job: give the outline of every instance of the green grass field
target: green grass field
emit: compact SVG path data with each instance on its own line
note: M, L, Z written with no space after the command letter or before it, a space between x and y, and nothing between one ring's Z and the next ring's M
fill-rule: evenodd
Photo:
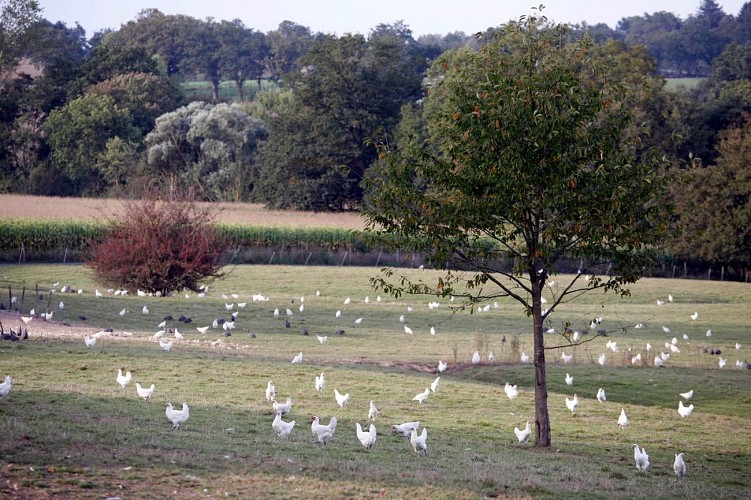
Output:
M534 367L519 362L520 352L531 353L530 320L511 299L499 299L488 312L450 311L460 303L439 299L440 307L429 309L430 297L389 298L369 288L368 278L379 273L375 268L254 266L235 267L201 299L193 293L164 298L112 295L95 298L96 285L87 269L77 265L0 266L0 302L27 289L23 313L36 305L30 289L39 284L45 308L53 282L84 290L82 294L53 294L54 321L114 330L87 350L82 333L68 337L42 336L36 319L29 324L29 341L0 341L0 374L13 376L13 390L0 403L0 493L4 496L132 497L207 496L310 498L352 497L467 498L509 496L599 498L607 497L746 498L751 487L751 383L751 370L735 368L736 359L750 359L747 320L751 315L751 288L741 283L646 279L632 286L632 296L623 299L594 292L559 308L549 326L559 329L566 320L580 330L598 316L609 336L562 350L575 356L573 365L562 364L560 350L548 350L549 401L554 445L549 451L518 443L512 429L534 419ZM288 441L277 439L271 428L273 412L263 393L268 379L275 380L278 399L293 398L290 419L298 423ZM391 434L390 425L415 420L429 429L427 458L415 456L408 441ZM152 336L166 314L191 316L193 324L173 323L185 337L166 353ZM369 400L379 406L378 439L372 451L363 450L355 435L355 421L366 425ZM309 418L316 413L326 423L334 415L340 420L334 438L326 446L313 444ZM195 328L230 315L224 304L245 302L229 338L214 328L201 335ZM163 411L167 402L180 406L184 400L191 406L191 418L174 432ZM439 358L449 363L437 390L423 406L410 400L434 380ZM680 349L660 368L653 367L654 350L646 352L647 341L659 352L675 335ZM679 392L694 389L695 412L684 420L677 414ZM646 474L635 469L631 443L645 447L652 463ZM673 455L684 451L689 475L678 480L672 472ZM145 402L136 396L134 382L157 385L152 400ZM122 391L114 378L119 367L132 372L134 381ZM314 376L325 371L328 385L322 395L314 391ZM502 389L506 381L519 386L520 397L509 401ZM352 395L343 410L334 401L333 388ZM563 402L577 392L581 402L573 416ZM432 271L404 270L415 278L436 279ZM615 423L623 407L631 420L622 430ZM564 338L551 333L548 347L565 344ZM608 401L600 404L595 397L598 387L604 387ZM721 356L700 353L701 347L721 348ZM471 365L473 351L482 352L483 364ZM618 342L618 353L604 348L608 339ZM299 351L305 355L301 365L289 363ZM291 308L290 329L284 326L285 309ZM566 372L574 376L572 388L563 382ZM268 301L253 302L254 293L268 296ZM727 367L719 369L718 357L727 358ZM596 362L606 352L606 365ZM497 360L486 362L490 350ZM329 336L320 344L315 335ZM642 362L630 363L641 352ZM563 284L570 276L555 276Z
M692 90L696 88L706 78L700 77L688 77L686 78L670 78L666 79L665 85L665 89L670 92L675 92L682 89L688 90Z

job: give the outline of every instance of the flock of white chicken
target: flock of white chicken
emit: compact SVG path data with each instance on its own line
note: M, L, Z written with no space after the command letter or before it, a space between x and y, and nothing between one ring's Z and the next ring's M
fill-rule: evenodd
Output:
M264 396L272 405L274 418L271 424L273 430L279 438L288 438L296 425L295 421L286 422L282 419L289 414L293 404L290 397L283 403L277 402L274 382L269 380ZM393 425L391 430L398 435L409 438L414 452L419 455L427 455L427 428L423 427L419 435L420 421ZM375 445L377 438L376 420L378 416L378 409L371 400L368 411L369 426L365 431L359 422L355 423L356 437L365 449L369 450ZM316 442L325 444L333 438L336 432L337 420L334 415L326 425L320 423L318 416L312 416L311 431ZM232 320L222 321L215 320L211 326L197 327L199 333L206 333L210 328L221 329L227 332L233 328L239 313L235 308L244 309L247 302L225 303L226 310L231 312ZM159 329L154 336L163 350L168 351L173 347L173 339L163 337L172 333L176 342L184 338L177 328L168 329L166 320L158 325ZM175 410L170 402L164 412L176 431L190 416L188 404L183 403L182 410ZM654 356L654 367L661 367L674 355L680 354L679 340L675 337L669 342L665 342L665 350ZM634 458L637 470L646 471L650 464L648 455L645 449L633 443ZM439 375L424 391L416 394L412 400L422 404L427 402L431 394L436 392L441 378ZM694 390L679 394L682 398L678 403L678 413L683 418L690 417L695 405L684 406L683 399L687 401L693 397ZM673 467L677 476L686 475L685 453L677 453ZM530 421L526 421L525 429L514 428L514 432L519 443L527 443L531 435ZM155 391L155 384L145 388L139 382L135 384L138 397L148 401ZM132 374L119 369L116 380L123 390L132 380ZM565 404L573 416L579 407L579 398L575 392L573 398L565 397ZM84 337L86 348L94 348L99 337L106 335L106 330ZM343 409L350 397L348 393L342 394L335 387L334 394L337 405ZM12 386L12 380L9 375L0 386L0 400L7 396ZM325 376L323 372L315 378L314 388L320 395L326 387ZM504 390L509 399L515 399L519 393L517 386L506 382ZM623 407L616 423L620 429L625 429L630 423ZM616 341L609 340L605 345L606 349L615 353L620 352ZM572 364L574 355L562 351L561 359L564 364ZM595 398L601 403L608 401L603 387L599 389ZM475 351L470 359L473 364L482 363L480 351ZM302 364L304 352L299 352L292 360L292 364ZM440 359L436 370L442 374L449 365ZM642 359L640 352L630 358L632 364L641 363ZM604 366L607 362L607 353L602 353L598 358L598 363ZM566 372L566 386L573 387L574 377ZM571 339L575 345L583 335L579 332L573 332ZM268 297L258 294L253 296L253 301L269 301ZM530 363L530 356L522 352L520 358L521 363ZM602 322L603 318L596 318L590 326L593 330ZM675 300L670 295L667 301L658 300L657 305L662 306ZM403 329L406 334L414 335L413 329L404 324ZM718 367L723 368L728 358L719 358ZM361 316L354 321L353 326L357 327L364 320ZM301 296L299 310L303 313L305 298ZM436 309L441 305L436 302L430 302L429 309ZM495 359L491 350L486 357L491 364ZM322 345L329 337L317 335L318 340ZM697 321L699 316L697 311L690 316L691 321ZM647 342L645 349L649 353L655 348ZM293 316L292 310L286 307L286 318ZM141 312L147 316L150 310L144 305ZM647 327L642 323L638 323L633 328L642 329ZM662 326L663 333L670 334L670 327ZM490 311L490 304L478 310L484 312ZM110 293L126 295L127 291L118 290ZM735 364L738 369L746 365L740 360ZM430 325L430 334L435 336L435 325ZM274 316L278 317L282 314L279 309L274 309ZM337 310L335 317L341 319L342 311ZM405 315L400 315L399 321L405 324ZM32 317L22 317L27 325ZM123 309L119 315L124 316L129 310ZM348 305L352 300L348 297L343 304ZM689 342L688 335L683 335L684 342ZM708 329L706 336L711 337L713 332ZM102 293L97 290L94 295L101 297ZM61 301L58 308L63 309L65 304ZM240 298L237 294L231 294L234 299ZM549 334L556 331L552 328L548 328ZM742 345L736 344L736 350L740 350ZM364 303L370 303L370 299L366 297ZM289 320L285 318L285 323L289 326ZM375 301L381 302L380 295ZM146 295L139 291L138 296ZM225 301L229 297L223 294Z
M678 337L673 337L670 342L664 342L665 350L654 357L654 366L658 368L664 366L671 356L680 353ZM684 393L680 392L677 411L681 418L685 418L691 415L694 410L694 404L684 405L683 400L689 401L694 396L694 390L692 389ZM633 443L634 459L637 470L646 471L650 464L648 455L645 449ZM686 475L685 453L676 453L673 467L675 474L680 477ZM579 406L579 396L575 393L571 399L566 395L565 400L566 406L573 416ZM617 421L618 428L624 429L628 426L629 421L624 408L622 408ZM520 443L529 439L529 421L526 430L513 429ZM616 353L620 351L616 341L608 340L605 345L606 349ZM599 388L595 397L601 403L605 403L607 399L604 388ZM572 364L574 355L561 352L561 359L564 364ZM630 361L633 366L642 361L641 351L630 357ZM674 297L670 294L667 300L656 300L657 307L674 302ZM604 366L607 362L607 353L601 353L598 358L598 364ZM573 386L574 377L567 372L564 379L567 386ZM590 328L595 328L602 323L603 318L599 317L592 322ZM726 364L727 358L719 358L718 367L723 369ZM696 311L690 315L690 321L697 321L700 315ZM739 359L736 363L736 368L743 368L747 364ZM638 322L633 329L645 329L647 325ZM651 352L655 348L648 342L645 346L646 352ZM671 333L671 328L663 325L662 330L666 335ZM573 332L574 343L580 338L580 332ZM685 333L682 338L686 343L691 340ZM740 351L742 346L736 342L735 349ZM712 329L706 332L707 337L712 337ZM509 387L508 381L505 386Z
M278 403L276 399L276 386L274 380L269 380L265 389L265 399L272 404L272 408L275 415L271 425L278 438L285 439L289 437L296 425L296 420L287 422L282 419L292 410L292 400L288 397L285 403ZM393 425L391 430L400 436L409 437L413 449L416 454L427 456L427 428L423 427L422 432L418 435L417 430L420 426L419 421ZM368 408L368 416L369 426L366 431L358 421L355 425L356 436L365 450L370 450L375 444L377 440L377 431L375 423L380 412L372 399ZM324 425L320 421L318 416L314 415L311 419L311 430L316 443L327 444L334 436L338 422L336 416L331 417L329 423ZM338 389L334 387L334 398L339 408L344 408L350 400L350 393L341 394ZM419 394L412 399L421 403L427 400L427 394L437 390L440 377L437 377L424 393ZM314 388L318 394L322 393L325 387L325 373L315 376Z

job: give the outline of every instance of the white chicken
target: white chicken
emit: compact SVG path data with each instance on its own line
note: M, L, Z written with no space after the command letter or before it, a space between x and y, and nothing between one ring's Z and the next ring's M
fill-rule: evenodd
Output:
M148 306L144 305L142 309L142 313L145 315L148 315L150 311L149 310Z
M521 363L525 364L528 363L529 363L530 357L526 353L522 352L520 358Z
M685 453L679 453L675 454L675 458L673 466L673 470L678 477L686 476L687 468L684 459Z
M0 385L0 400L4 399L9 393L12 387L12 379L10 375L6 375L4 381Z
M377 437L376 427L372 423L370 424L368 432L364 432L359 422L356 425L357 436L362 445L363 445L364 449L368 450L372 448L376 441Z
M439 373L443 373L447 368L447 363L441 360L439 360L438 364L438 368L437 368Z
M179 429L180 425L188 420L189 416L189 409L188 404L184 402L181 410L177 410L173 409L173 405L169 402L166 406L166 413L165 411L167 417L173 425L173 430Z
M737 360L735 364L737 366L735 367L739 369L743 368L745 364L744 361L740 360Z
M337 404L342 408L347 404L350 398L349 392L343 395L335 388L334 391Z
M208 331L209 327L210 326L207 326L203 327L196 327L196 329L199 333L204 334Z
M475 351L473 354L471 361L474 364L479 364L481 361L481 357L479 353L479 351Z
M489 351L487 358L489 363L493 363L495 359L494 355L492 351Z
M661 359L659 355L656 355L654 359L654 365L655 367L659 367L663 366L664 362L663 359Z
M312 416L311 430L318 443L326 444L333 436L335 432L337 423L336 417L332 417L328 425L320 425L318 416Z
M163 340L159 337L159 344L162 349L169 352L173 345L173 341L171 339Z
M698 312L695 311L690 317L691 317L691 320L697 320L699 315L698 316Z
M618 427L622 429L623 429L628 426L628 419L625 413L625 409L622 408L620 415L617 422L618 422Z
M505 393L509 399L513 400L514 399L518 396L518 392L517 385L513 385L513 386L508 382L506 382L504 388Z
M514 432L517 438L519 443L528 442L531 432L530 422L527 420L525 429L521 430L517 427L514 428Z
M87 348L91 348L95 346L97 340L96 337L90 336L91 335L87 335L84 337L84 341Z
M277 412L274 419L272 423L272 428L276 433L277 437L282 438L287 438L291 433L293 429L296 424L296 421L286 422L282 421L282 412Z
M140 383L136 383L136 391L139 397L144 398L144 401L148 401L151 397L155 389L155 384L154 386L153 382L149 388L143 388Z
M694 393L694 391L693 389L689 391L684 393L680 393L679 395L684 398L684 399L689 400L691 399Z
M719 368L723 368L725 367L727 362L727 358L724 358L724 359L720 357L718 361L718 364Z
M320 344L322 344L326 342L328 338L328 336L326 336L316 335L317 339L318 340Z
M632 365L634 365L641 361L642 357L641 358L641 353L636 354L638 355L632 357L631 360Z
M410 439L413 449L417 455L423 454L426 456L428 455L427 442L427 428L423 427L422 433L418 437L417 431L415 426L411 430Z
M579 402L577 394L574 394L573 399L569 399L566 395L565 402L567 407L571 412L573 415L576 410L579 404Z
M118 373L116 379L122 390L131 381L132 377L131 371L127 371L123 376L122 369L118 369Z
M293 364L301 364L303 359L303 353L301 352L293 358L291 362Z
M679 403L678 412L681 416L683 418L690 416L694 409L694 406L695 405L691 404L687 407L683 405L683 401L679 399Z
M599 388L597 394L597 398L600 403L604 402L607 400L605 392L603 388Z
M562 352L561 355L561 359L562 359L564 363L568 364L572 362L573 358L573 354L569 355L566 355L565 352Z
M278 403L275 399L271 401L273 410L277 413L281 413L283 416L289 413L291 409L292 405L292 400L288 397L286 403Z
M376 406L375 405L373 400L371 400L369 405L368 418L369 420L374 421L375 421L377 417L379 412Z
M441 376L437 377L436 377L434 381L431 383L430 388L432 392L436 392L437 389L440 381Z
M325 377L324 372L321 372L321 374L316 376L315 379L315 389L319 394L324 390L325 386Z
M396 424L392 426L392 431L396 433L402 437L410 437L412 428L418 429L420 425L420 421L414 421L412 422L408 422L401 424Z
M431 388L427 387L424 392L419 393L411 400L413 401L417 401L421 404L427 401L430 394L430 389Z
M570 374L566 372L565 381L568 386L572 386L573 382L573 376L570 376Z
M606 363L607 358L605 353L603 353L599 356L598 361L599 364L604 366Z
M637 470L642 471L646 471L649 466L649 457L644 448L640 448L637 444L633 444L632 447L634 451L634 457L635 463Z
M413 330L409 327L405 325L404 324L404 329L405 333L412 335L413 334Z
M275 399L275 386L273 380L269 380L267 384L267 386L265 390L265 394L266 400L270 402Z

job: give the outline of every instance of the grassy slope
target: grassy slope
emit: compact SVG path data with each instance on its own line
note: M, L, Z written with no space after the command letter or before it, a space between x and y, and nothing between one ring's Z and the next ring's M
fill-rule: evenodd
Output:
M627 300L593 293L563 307L550 326L569 320L576 328L601 315L607 331L644 321L649 328L611 335L620 347L604 367L590 361L605 351L603 338L573 349L577 364L562 366L558 350L549 351L549 399L553 425L553 450L548 452L517 444L512 429L533 418L533 367L516 363L520 350L530 351L529 321L515 304L504 299L487 313L449 312L445 300L437 310L428 310L428 297L385 298L379 304L367 283L375 268L236 267L206 298L93 297L94 282L84 268L73 266L0 266L0 288L68 283L86 293L61 296L66 308L55 312L55 319L72 321L84 313L92 324L132 332L142 341L104 338L90 351L79 338L68 341L37 338L22 344L0 343L0 373L14 376L14 390L0 405L0 454L6 483L0 484L0 492L9 493L13 482L23 490L97 496L118 494L121 483L131 495L226 493L244 496L335 496L452 497L497 494L544 496L692 496L741 497L751 486L749 457L751 394L748 370L736 370L733 363L748 350L735 351L734 342L749 343L745 322L751 306L751 290L744 284L669 280L642 280ZM191 315L195 325L208 325L215 316L228 316L221 293L238 293L249 306L241 310L236 329L223 348L211 348L218 331L202 335L178 322L187 339L166 353L148 339L165 313ZM293 398L292 418L299 424L288 442L277 441L270 426L273 414L262 393L268 378L274 378L280 399ZM629 357L648 342L658 345L669 339L660 326L669 325L683 350L662 368L630 365ZM415 419L429 428L429 458L416 458L405 441L390 435L389 425ZM354 422L365 423L370 398L381 408L378 443L369 453L362 450L354 435ZM340 419L336 437L328 446L314 446L308 425L311 413ZM114 379L119 366L134 372L134 381L157 386L152 402L139 401L132 386L121 392ZM450 361L438 390L424 406L409 400L433 381L437 359ZM164 403L191 404L191 419L175 433L164 416ZM648 449L652 465L648 474L636 473L629 445L635 441ZM677 415L678 393L694 388L695 414L683 420ZM690 476L676 483L671 468L673 453L685 451ZM500 363L472 367L468 362L474 349L493 350ZM722 348L730 360L724 370L716 368L717 357L697 353L703 345ZM339 410L332 395L334 386L353 395L349 405ZM271 313L276 307L293 309L290 330ZM564 405L564 395L579 394L581 407L573 417ZM501 388L506 380L519 385L521 396L509 402ZM325 370L328 384L323 396L313 391L313 377ZM632 423L623 431L615 423L622 407ZM594 397L598 387L605 387L609 401L601 405ZM407 336L397 318L402 314L416 335ZM676 302L657 307L654 300L673 294ZM288 360L303 350L306 362L293 366ZM254 292L270 296L269 302L251 302ZM567 372L574 376L574 387L568 388L562 379ZM314 334L329 335L328 343L320 344ZM433 273L414 271L415 276L431 279ZM428 335L428 324L436 324L436 337ZM358 329L351 325L356 317L365 318ZM298 310L302 294L306 297L304 312ZM140 311L146 303L152 312L146 317ZM311 331L307 338L299 333L303 326ZM347 331L343 337L334 333L339 326ZM551 336L550 345L560 343L560 337ZM688 316L698 310L697 322ZM692 342L680 340L685 332Z

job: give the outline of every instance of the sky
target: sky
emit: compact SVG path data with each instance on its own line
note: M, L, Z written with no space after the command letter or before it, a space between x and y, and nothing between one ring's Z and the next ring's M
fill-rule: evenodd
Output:
M546 5L542 13L550 20L561 23L578 23L585 21L590 25L604 23L614 29L621 18L663 11L671 12L683 19L696 12L702 0L628 0L623 3L606 0L530 0L526 2L515 0L227 0L40 0L43 17L52 22L63 21L70 27L78 23L91 35L105 28L116 30L123 24L134 19L142 9L155 8L166 14L184 14L201 20L211 17L218 21L240 19L248 27L265 33L277 28L280 22L287 20L309 27L311 31L341 35L348 33L366 34L379 23L391 24L401 20L410 27L415 37L426 34L445 34L457 31L472 34L533 13L532 6ZM727 14L737 15L746 0L716 0Z

